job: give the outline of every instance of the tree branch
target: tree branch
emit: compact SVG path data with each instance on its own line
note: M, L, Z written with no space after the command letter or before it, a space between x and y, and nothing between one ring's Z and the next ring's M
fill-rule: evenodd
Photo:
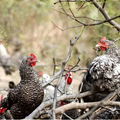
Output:
M119 24L113 20L119 18L120 18L120 15L116 16L111 18L105 9L96 2L96 0L86 0L86 2L90 2L91 1L96 8L99 9L99 10L103 16L104 16L105 20L95 23L89 23L89 24L79 21L77 17L76 18L74 14L73 11L71 16L68 12L67 14L66 10L63 8L62 2L78 2L76 0L72 1L74 0L70 1L70 0L69 1L67 0L63 1L61 0L57 1L61 4L62 8L63 11L65 15L69 17L75 21L81 24L80 26L76 26L64 29L66 30L67 29L81 27L81 25L86 26L94 26L102 24L107 22L111 24L113 26L119 31L120 31L120 24ZM72 10L70 9L70 5L69 7L70 13Z
M57 114L61 114L66 111L68 110L75 109L84 109L93 107L97 106L101 104L101 100L100 102L95 102L83 103L79 103L73 102L66 105L60 107L55 110L56 115ZM107 106L120 106L120 102L112 101L104 101L103 100L102 105Z
M112 19L111 18L105 9L102 8L96 1L97 0L91 0L91 1L98 10L99 8L99 10L106 20ZM112 20L111 21L107 21L113 26L120 32L120 24L119 24L116 22Z

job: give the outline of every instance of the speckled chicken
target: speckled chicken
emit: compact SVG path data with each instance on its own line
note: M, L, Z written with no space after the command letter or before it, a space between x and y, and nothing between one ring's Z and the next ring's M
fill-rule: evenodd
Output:
M103 51L105 51L105 54L97 57L93 60L89 66L88 71L83 82L84 82L83 87L83 91L94 90L92 91L98 92L93 95L89 97L85 97L89 99L84 99L87 101L97 101L102 99L111 92L115 90L119 87L120 87L120 51L118 47L117 47L113 41L111 41L107 40L104 36L96 46L98 48Z
M30 56L23 59L19 69L20 73L21 80L19 84L17 85L12 89L10 91L8 94L7 98L5 98L2 102L1 108L2 107L7 108L11 113L14 119L22 119L29 115L36 107L40 105L43 100L44 95L44 91L39 80L38 74L37 73L33 68L33 66L35 66L37 61L37 57L33 54L30 55Z

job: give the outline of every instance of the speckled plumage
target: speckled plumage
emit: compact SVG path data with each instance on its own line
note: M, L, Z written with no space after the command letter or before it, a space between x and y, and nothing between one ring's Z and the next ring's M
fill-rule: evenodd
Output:
M71 110L67 110L65 113L67 116L64 115L62 116L62 120L70 120L71 117L72 119L77 119L81 114L80 114L80 111L78 109L71 109ZM68 118L67 116L69 116ZM69 117L70 117L70 118Z
M85 76L84 80L83 81L83 92L88 90L92 90L97 93L94 94L94 95L87 97L85 97L85 101L97 101L102 99L111 92L115 90L119 87L120 87L120 55L120 51L112 41L108 41L107 39L107 42L110 42L110 46L109 48L104 55L99 56L94 59L93 60L89 66L88 71Z
M104 111L99 114L95 116L97 117L93 118L93 119L106 120L110 119L108 120L113 119L111 120L115 119L113 120L118 119L120 119L120 108L115 106L116 107L111 107L107 109L106 107L106 109L104 108L101 110Z
M65 114L62 115L62 118L61 118L62 120L70 120L71 117L72 119L77 119L81 115L81 110L80 109L71 109L71 110L67 110L67 111L65 111ZM68 104L72 102L71 100L65 100L63 101L64 104ZM67 114L65 115L65 114ZM67 116L66 116L67 115ZM69 117L68 117L69 116Z
M2 103L3 107L7 107L10 111L14 119L20 119L24 118L32 112L36 107L40 105L43 100L44 94L44 92L40 82L39 83L39 78L37 73L34 71L33 67L31 67L28 63L28 59L26 58L24 58L20 66L20 75L21 79L20 83L16 86L14 87L16 88L11 89L7 97L7 99L5 99Z

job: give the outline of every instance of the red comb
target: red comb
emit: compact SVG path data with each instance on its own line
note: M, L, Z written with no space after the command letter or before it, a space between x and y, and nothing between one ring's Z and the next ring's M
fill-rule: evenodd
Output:
M98 44L100 47L102 51L106 51L109 47L109 44L104 40L108 40L107 39L106 37L103 37Z
M4 113L7 109L8 108L2 108L1 105L1 101L3 100L3 95L1 95L0 98L0 107L1 107L0 110L0 115Z
M66 81L67 79L67 84L70 85L71 84L73 79L72 80L72 76L71 72L67 72L69 73L66 73L65 78Z
M0 108L0 115L4 113L7 109L8 108Z
M31 53L30 56L35 59L37 59L37 56L35 54Z
M30 56L29 60L31 61L30 64L30 66L35 66L36 65L37 57L35 54L31 53Z

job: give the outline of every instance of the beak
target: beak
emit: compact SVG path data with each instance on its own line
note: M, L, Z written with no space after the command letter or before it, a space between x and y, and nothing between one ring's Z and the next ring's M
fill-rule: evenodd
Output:
M95 47L95 48L99 48L100 46L98 43Z
M96 52L100 51L100 44L97 44L95 47Z

